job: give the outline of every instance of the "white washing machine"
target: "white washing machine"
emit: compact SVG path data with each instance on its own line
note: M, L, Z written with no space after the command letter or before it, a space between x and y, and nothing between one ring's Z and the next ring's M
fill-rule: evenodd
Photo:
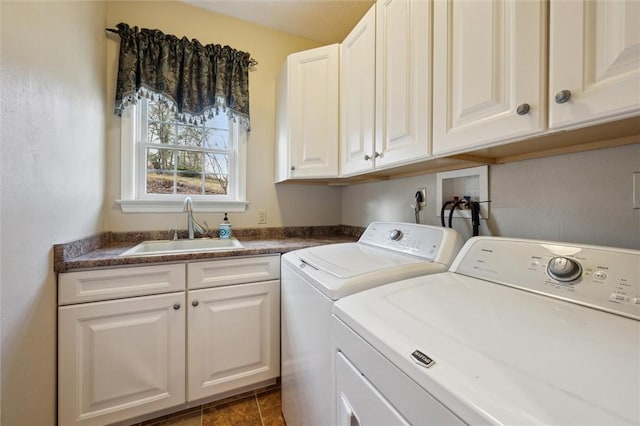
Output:
M327 245L290 252L282 256L281 286L282 348L281 352L282 408L287 425L322 426L335 424L334 363L331 330L332 307L335 300L363 290L406 278L446 271L464 242L459 233L450 229L405 223L377 222L369 225L358 242Z
M410 424L609 425L640 425L640 251L560 243L485 237L475 237L466 243L448 272L406 280L373 289L341 299L334 305L338 412L340 425Z

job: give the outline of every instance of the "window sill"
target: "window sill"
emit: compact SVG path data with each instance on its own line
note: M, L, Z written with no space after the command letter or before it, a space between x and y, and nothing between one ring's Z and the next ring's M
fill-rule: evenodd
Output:
M184 200L115 200L120 207L123 213L182 213ZM193 199L193 212L211 212L215 213L234 212L245 212L249 203L248 201L205 201Z

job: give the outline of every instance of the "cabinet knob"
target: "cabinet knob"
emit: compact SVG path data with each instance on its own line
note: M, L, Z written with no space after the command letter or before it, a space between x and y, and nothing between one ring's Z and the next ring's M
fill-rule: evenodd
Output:
M197 300L193 300L195 301L192 301L192 306L196 307L197 305L198 307L199 303Z
M377 158L381 156L381 153L377 152L374 152L374 158Z
M563 90L559 92L558 92L555 97L555 101L558 105L559 104L565 103L569 101L571 97L571 91L569 90Z
M291 166L290 170L293 171L295 170L295 166Z
M366 155L365 153L364 158L365 161L369 161L371 158L372 157L367 154Z
M526 103L524 103L518 106L516 111L518 115L527 115L530 110L530 105Z
M181 305L179 303L175 303L173 306L174 311L175 310L179 310Z

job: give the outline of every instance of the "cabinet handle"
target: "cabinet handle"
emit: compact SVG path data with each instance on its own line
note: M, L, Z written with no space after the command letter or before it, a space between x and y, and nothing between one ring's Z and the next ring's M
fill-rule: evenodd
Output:
M371 158L372 157L367 154L366 155L365 153L364 158L365 161L369 161Z
M526 103L522 103L524 104L519 105L516 110L518 115L527 115L530 110L530 105Z
M179 303L175 303L173 306L174 311L175 310L179 310L181 305Z
M192 306L196 307L197 305L198 307L199 303L197 300L193 300L195 301L192 301Z
M563 91L558 92L555 97L555 101L558 105L559 104L565 103L569 101L572 95L570 90L561 90Z

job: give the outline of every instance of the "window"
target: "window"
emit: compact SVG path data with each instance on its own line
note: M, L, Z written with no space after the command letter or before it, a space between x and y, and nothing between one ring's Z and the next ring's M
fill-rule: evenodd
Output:
M191 196L195 209L201 211L242 211L246 210L245 191L246 140L246 128L222 112L200 123L184 123L175 119L175 113L167 103L142 98L122 116L122 155L121 168L122 182L120 206L124 212L165 212L182 211L183 198Z

